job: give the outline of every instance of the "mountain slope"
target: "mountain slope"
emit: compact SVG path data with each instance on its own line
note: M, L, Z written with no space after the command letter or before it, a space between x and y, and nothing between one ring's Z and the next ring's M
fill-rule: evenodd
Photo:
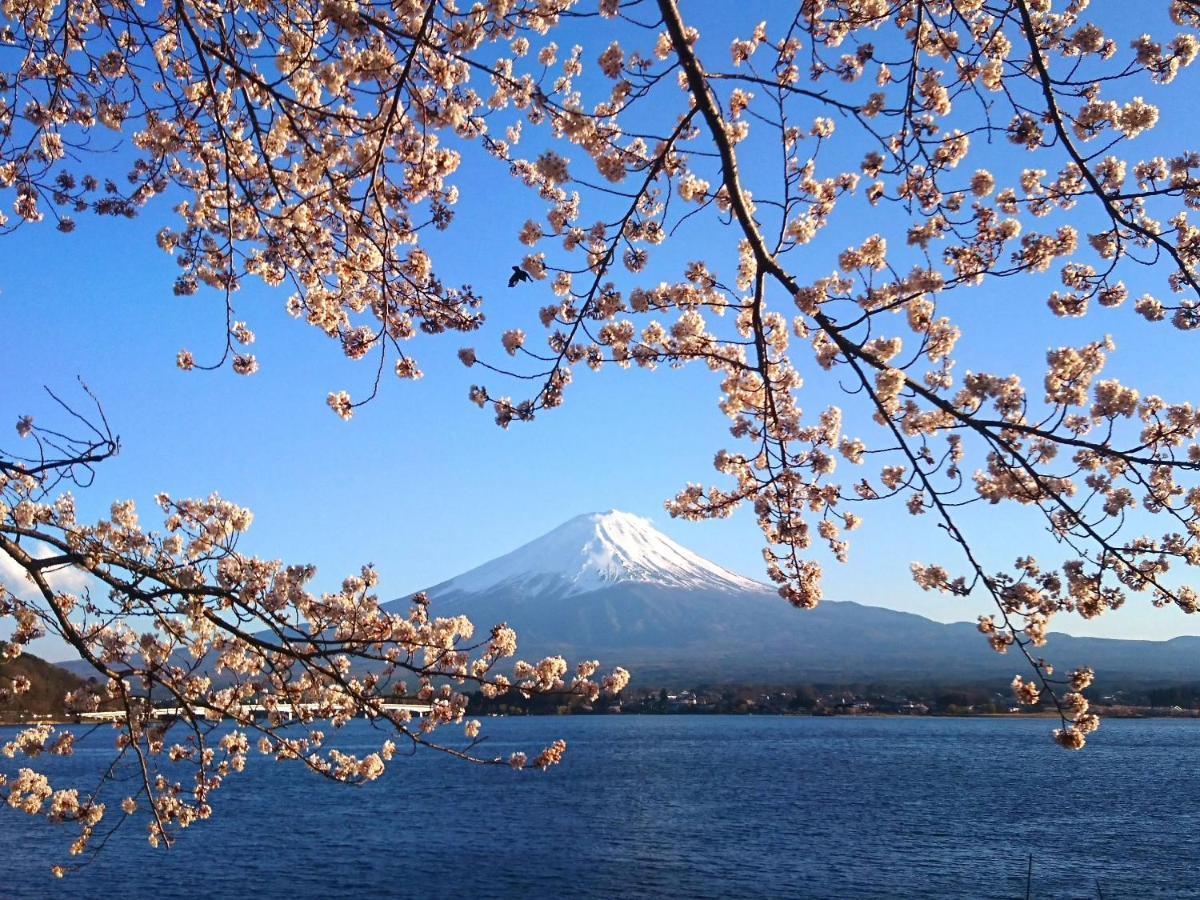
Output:
M614 510L578 516L539 538L436 587L434 591L474 593L501 587L541 593L550 588L561 589L562 596L571 596L601 589L619 583L644 583L666 587L734 592L762 590L764 586L727 570L690 551L655 529L647 519Z
M45 661L29 653L25 653L14 659L0 662L0 687L8 688L12 680L21 677L29 679L31 686L30 690L21 694L10 694L7 698L0 700L0 720L14 719L21 714L63 715L66 695L82 686L84 682L77 675L60 666Z
M671 540L642 518L614 511L580 516L512 552L429 589L433 615L468 614L480 629L505 620L518 631L520 656L529 659L560 652L572 659L593 658L635 669L642 682L804 679L811 680L1005 680L1024 668L1023 659L993 653L971 623L942 624L914 614L851 603L827 601L811 612L792 609L769 587L723 569ZM1200 681L1200 638L1180 638L1164 642L1112 640L1053 635L1046 654L1062 669L1088 663L1104 676L1143 681Z

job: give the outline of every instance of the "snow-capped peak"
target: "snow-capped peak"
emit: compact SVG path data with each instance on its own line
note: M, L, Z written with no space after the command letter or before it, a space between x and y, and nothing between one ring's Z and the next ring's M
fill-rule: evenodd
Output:
M674 588L732 591L763 591L767 586L729 571L685 548L655 528L647 518L615 510L578 516L540 537L511 552L439 585L435 592L461 591L474 593L506 585L537 581L566 583L568 594L580 594L627 581Z

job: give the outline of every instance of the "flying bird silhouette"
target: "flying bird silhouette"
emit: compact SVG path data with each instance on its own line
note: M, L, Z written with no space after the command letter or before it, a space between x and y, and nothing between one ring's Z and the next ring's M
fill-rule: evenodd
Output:
M508 288L514 288L518 283L531 280L530 275L518 266L514 265L512 268L512 274L508 280Z

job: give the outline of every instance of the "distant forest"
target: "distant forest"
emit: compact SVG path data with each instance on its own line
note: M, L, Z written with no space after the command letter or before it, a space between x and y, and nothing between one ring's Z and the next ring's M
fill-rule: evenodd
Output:
M976 715L1049 712L1049 702L1019 708L1008 684L902 683L805 683L796 685L735 684L707 684L684 690L630 689L614 700L590 704L577 697L541 695L524 698L516 694L490 699L478 693L472 695L469 710L474 715L528 715L629 713L640 714L793 714L826 715L859 714ZM1157 715L1200 713L1200 682L1176 684L1108 683L1101 689L1089 689L1086 693L1093 706L1108 708L1110 715L1130 714Z

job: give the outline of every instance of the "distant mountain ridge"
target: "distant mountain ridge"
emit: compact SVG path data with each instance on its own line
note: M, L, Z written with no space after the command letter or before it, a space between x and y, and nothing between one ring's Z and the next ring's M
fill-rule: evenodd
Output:
M972 623L940 623L916 614L846 601L826 601L810 612L793 609L769 586L724 569L663 535L646 519L616 510L579 516L515 550L428 589L432 616L466 615L483 631L505 621L518 632L520 658L533 659L560 653L573 661L592 659L629 668L640 685L680 687L733 682L920 683L995 683L1027 670L1016 652L993 653ZM1102 682L1200 684L1200 637L1180 637L1163 642L1078 637L1054 633L1043 653L1061 672L1082 664L1093 666ZM82 660L61 665L85 677L95 674ZM386 604L392 610L407 610L408 597Z
M826 601L812 611L793 610L768 586L722 568L660 533L648 519L614 510L579 516L511 552L428 589L434 615L467 614L480 629L505 620L517 630L523 659L561 652L572 659L593 658L631 668L642 683L756 680L988 680L1010 677L1025 666L1014 654L996 655L971 623L940 623L912 613L842 601ZM1088 663L1102 676L1141 681L1200 681L1200 637L1182 637L1167 641L1129 641L1053 634L1045 655L1062 669Z

